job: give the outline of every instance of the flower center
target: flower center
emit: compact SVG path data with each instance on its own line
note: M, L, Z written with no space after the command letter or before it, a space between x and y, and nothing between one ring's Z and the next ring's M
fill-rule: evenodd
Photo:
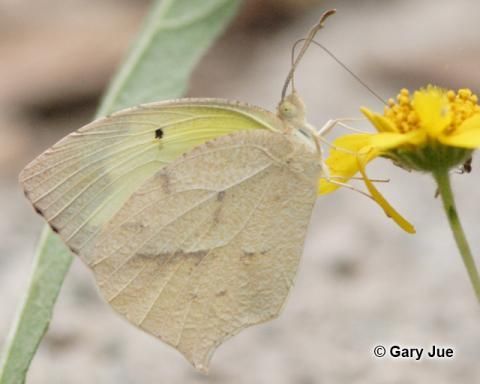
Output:
M473 94L470 89L461 89L456 93L450 89L447 93L447 97L449 102L449 107L452 112L453 117L452 122L445 132L448 133L455 131L465 120L469 118L475 114L480 112L480 106L476 103L478 103L478 99L477 95Z
M420 129L420 121L413 105L411 96L408 90L404 88L400 91L395 100L391 98L384 110L384 116L395 124L399 132L406 133L415 130ZM452 113L452 119L450 125L446 128L445 133L449 133L453 132L467 119L477 113L480 113L480 107L478 104L478 97L469 89L459 89L457 93L452 90L445 91L446 97L445 114L449 111Z
M405 133L419 128L419 119L413 107L409 91L404 87L397 96L397 102L392 98L388 99L388 104L384 110L384 115L393 122L401 133Z

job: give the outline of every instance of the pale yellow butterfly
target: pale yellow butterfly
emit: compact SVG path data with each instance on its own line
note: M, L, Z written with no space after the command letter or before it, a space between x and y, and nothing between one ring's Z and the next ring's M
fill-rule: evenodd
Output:
M183 99L149 104L121 111L93 122L64 138L33 161L21 172L20 179L28 199L64 241L93 271L102 294L112 307L134 324L179 350L196 368L206 371L213 351L225 340L245 328L277 317L292 285L302 251L304 239L323 167L318 133L306 123L304 105L295 91L285 97L289 83L293 86L294 70L324 19L335 12L329 10L311 31L287 78L277 114L250 105L218 99Z

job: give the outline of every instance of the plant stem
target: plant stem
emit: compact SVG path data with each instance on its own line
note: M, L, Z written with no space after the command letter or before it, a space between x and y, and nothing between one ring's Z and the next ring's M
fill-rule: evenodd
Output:
M442 199L444 208L452 231L458 248L460 252L478 301L480 302L480 279L477 268L463 229L458 216L450 181L450 178L448 170L443 170L432 173L437 183L439 193Z

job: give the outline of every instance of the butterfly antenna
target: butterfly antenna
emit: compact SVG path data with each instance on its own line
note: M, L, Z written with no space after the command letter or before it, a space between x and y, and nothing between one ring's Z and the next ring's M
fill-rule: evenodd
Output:
M320 48L332 58L338 64L356 80L376 98L383 104L387 106L387 102L385 100L357 75L345 64L339 59L336 57L337 56L322 44L314 40L312 40L308 43L312 43ZM298 45L303 42L306 43L306 38L300 39L296 41L292 49L292 57L294 57L294 53ZM292 86L293 84L293 78L292 80Z
M285 81L284 85L282 89L281 100L285 99L288 87L291 83L292 91L295 91L294 82L294 75L299 63L303 57L308 48L310 44L313 40L318 31L323 28L323 24L326 19L330 16L336 13L336 9L332 9L327 11L323 13L318 23L315 24L309 32L306 38L302 39L304 43L299 53L295 58L294 53L294 48L292 48L292 65L290 70Z

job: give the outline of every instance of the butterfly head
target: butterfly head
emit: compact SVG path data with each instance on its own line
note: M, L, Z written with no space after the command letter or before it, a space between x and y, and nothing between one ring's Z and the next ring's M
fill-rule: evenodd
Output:
M281 120L291 124L296 128L303 126L305 121L305 106L301 98L296 92L292 92L292 93L284 98L279 104L277 108L277 112L278 116Z

